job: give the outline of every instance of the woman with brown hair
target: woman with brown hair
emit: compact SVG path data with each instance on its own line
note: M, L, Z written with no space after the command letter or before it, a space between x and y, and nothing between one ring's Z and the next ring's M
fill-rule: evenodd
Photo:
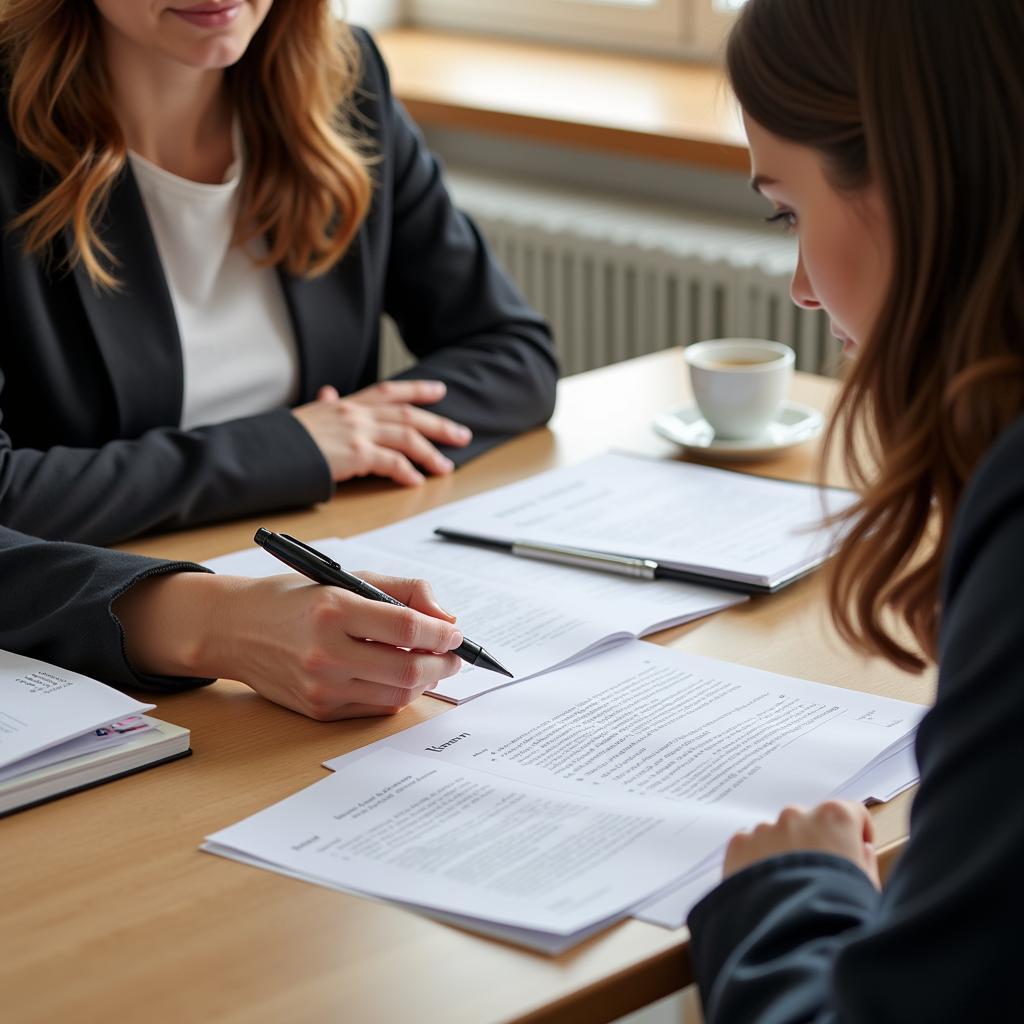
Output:
M748 128L755 186L799 239L800 259L791 290L797 304L824 309L854 358L830 436L834 444L841 424L847 466L861 493L838 554L831 586L833 616L841 633L864 650L910 669L939 664L937 701L920 726L916 750L922 776L907 849L880 893L869 817L859 805L831 802L811 811L788 807L775 823L734 837L725 855L724 882L690 914L695 969L709 1022L1004 1021L1024 1019L1024 997L1017 960L1024 917L1024 658L1020 587L1024 562L1024 120L1024 6L1017 0L904 0L749 0L730 36L727 67Z
M0 0L0 196L3 347L0 351L0 523L44 537L107 544L138 534L325 500L336 482L372 473L408 486L550 416L557 372L547 329L494 262L477 230L450 202L438 167L390 90L386 69L369 36L334 19L329 0ZM376 384L380 314L390 314L419 363L399 379Z

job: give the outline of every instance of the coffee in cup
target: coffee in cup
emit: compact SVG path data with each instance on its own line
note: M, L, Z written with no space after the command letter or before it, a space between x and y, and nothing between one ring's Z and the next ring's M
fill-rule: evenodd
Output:
M693 394L702 415L719 438L734 440L753 438L763 433L782 407L788 393L794 365L794 354L791 348L776 342L758 339L729 338L704 341L690 345L684 351L689 370Z

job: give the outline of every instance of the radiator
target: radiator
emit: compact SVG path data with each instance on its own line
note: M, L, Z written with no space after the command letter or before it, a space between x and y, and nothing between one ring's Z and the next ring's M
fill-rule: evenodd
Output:
M473 216L498 258L520 286L529 302L551 322L563 374L567 375L677 345L712 338L731 336L777 339L795 348L797 369L834 375L839 365L839 343L831 335L824 314L796 308L789 297L789 283L796 259L796 242L773 229L741 220L537 186L475 174L451 173L448 182L457 204ZM386 377L411 362L392 324L385 325L380 372Z

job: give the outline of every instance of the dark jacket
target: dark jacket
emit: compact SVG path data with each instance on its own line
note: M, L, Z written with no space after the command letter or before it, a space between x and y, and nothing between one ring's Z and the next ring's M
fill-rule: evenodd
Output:
M183 384L182 353L169 291L135 180L127 167L115 187L100 232L120 263L114 268L124 287L116 294L97 292L80 265L69 275L56 266L67 252L62 241L49 263L23 255L16 234L4 230L0 252L0 411L0 523L38 536L106 544L141 534L326 500L334 491L327 464L308 434L286 409L188 431L179 429ZM448 396L433 409L471 427L476 437L468 449L446 451L457 463L550 417L557 374L548 328L495 263L473 223L451 205L437 162L390 91L386 68L369 36L358 30L364 72L357 96L356 124L380 158L371 171L378 184L371 211L351 249L333 271L313 281L280 274L300 353L300 404L329 383L346 395L377 380L380 315L390 313L419 364L401 376L438 378L448 383ZM6 98L0 97L0 221L5 225L39 196L48 173L18 146L6 117Z
M913 808L909 844L881 895L850 862L826 854L792 853L758 863L728 879L696 907L690 917L694 963L709 1024L840 1022L851 1024L923 1024L1024 1021L1024 982L1020 963L1024 922L1024 618L1021 586L1024 573L1024 424L1022 418L1001 437L974 475L958 511L944 577L937 701L920 726L916 749L922 780Z
M90 546L41 540L0 527L0 647L90 675L116 686L132 686L155 691L181 690L209 680L146 676L135 672L125 658L121 627L111 609L113 602L136 582L147 577L173 571L207 571L191 563L169 562Z

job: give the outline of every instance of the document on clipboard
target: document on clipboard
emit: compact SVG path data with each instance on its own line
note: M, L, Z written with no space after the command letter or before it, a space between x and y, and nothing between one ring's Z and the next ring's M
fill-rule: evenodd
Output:
M829 520L850 508L857 499L852 491L762 477L685 462L611 453L572 466L554 470L442 509L435 532L446 540L504 550L510 554L647 579L676 579L757 594L772 593L813 570L831 556L839 531Z

